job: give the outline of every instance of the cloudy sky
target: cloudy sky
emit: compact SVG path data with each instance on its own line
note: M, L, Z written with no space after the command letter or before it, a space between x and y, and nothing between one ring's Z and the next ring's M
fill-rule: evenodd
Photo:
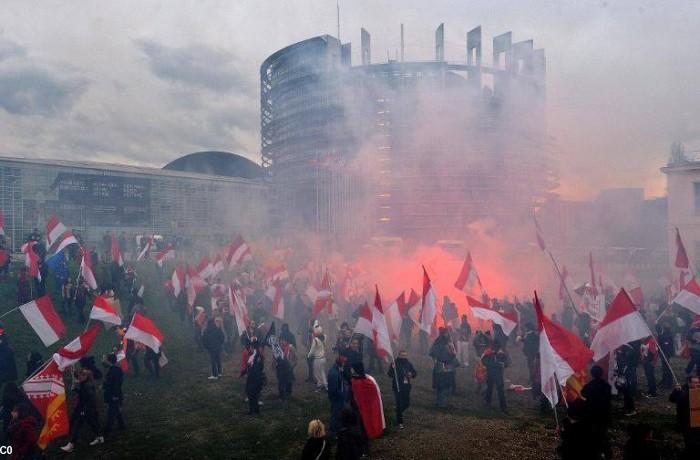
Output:
M204 149L221 149L245 154L253 160L259 159L259 65L272 52L294 42L336 30L336 0L230 0L96 1L4 0L0 20L0 155L93 160L160 166L182 154ZM341 39L353 42L353 61L358 62L360 26L370 30L375 62L399 47L399 24L406 24L406 59L430 59L433 55L433 31L440 22L445 22L447 60L465 61L465 32L479 24L487 38L512 29L515 41L530 38L547 51L549 128L560 164L564 197L591 198L601 187L644 186L649 196L664 195L664 179L658 168L666 162L671 141L681 140L688 150L700 150L700 2L649 0L460 0L341 0Z

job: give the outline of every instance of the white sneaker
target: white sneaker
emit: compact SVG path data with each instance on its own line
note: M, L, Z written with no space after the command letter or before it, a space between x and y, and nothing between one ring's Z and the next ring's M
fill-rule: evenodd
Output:
M104 443L104 438L101 436L97 436L93 441L88 444L91 446L93 446Z
M209 375L208 380L216 380L219 378L216 376L212 376L214 375L210 376Z
M260 406L264 405L263 401L258 401L258 405Z
M74 446L72 442L70 442L60 448L63 451L69 453L73 452L74 448Z

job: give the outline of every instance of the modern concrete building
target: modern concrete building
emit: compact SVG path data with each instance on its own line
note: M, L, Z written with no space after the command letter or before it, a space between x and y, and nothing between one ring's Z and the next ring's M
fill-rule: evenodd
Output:
M479 26L465 36L465 56L458 62L448 62L445 57L443 24L435 34L435 59L428 61L389 60L373 64L370 33L361 29L361 65L352 66L350 46L327 34L300 42L275 52L261 65L261 152L264 166L271 176L271 205L278 226L284 223L287 228L312 230L322 234L355 237L384 236L431 240L461 238L469 224L477 219L492 218L504 223L520 219L546 200L558 183L557 165L550 156L546 130L544 50L534 49L532 40L513 43L511 32L493 38L493 61L489 67L482 62L482 34Z
M237 155L221 152L201 152L183 157L160 169L100 163L0 157L0 208L4 213L5 231L12 241L13 249L17 250L27 234L37 227L43 233L48 216L55 214L67 227L78 229L88 241L96 241L106 231L125 231L130 234L159 234L173 236L209 238L218 233L229 236L236 231L251 233L267 226L267 185L261 180L265 172L251 161ZM192 168L208 173L192 172Z

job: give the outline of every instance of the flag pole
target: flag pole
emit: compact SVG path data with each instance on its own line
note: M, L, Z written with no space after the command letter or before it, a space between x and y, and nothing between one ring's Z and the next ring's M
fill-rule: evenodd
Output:
M569 299L576 314L578 315L582 314L578 310L572 296L571 295L568 286L567 286L556 261L550 250L546 250L560 279L561 284L563 285Z
M18 306L6 312L1 315L0 314L0 319L3 318L11 313L12 313L20 308L20 306Z
M657 346L657 349L663 360L665 364L669 369L676 385L680 384L674 371L661 347L657 338L652 330L647 325L650 335L655 341ZM637 309L637 313L646 325L646 322L640 312Z

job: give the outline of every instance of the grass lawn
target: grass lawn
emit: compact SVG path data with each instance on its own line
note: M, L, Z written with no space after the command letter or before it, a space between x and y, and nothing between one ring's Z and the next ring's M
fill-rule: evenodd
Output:
M268 383L262 394L263 405L260 416L246 416L247 405L244 401L244 380L238 378L240 356L238 347L235 353L224 357L224 377L215 382L206 380L210 370L208 354L196 350L190 328L168 308L158 283L155 269L137 268L147 282L145 302L151 316L166 336L164 348L169 360L158 381L149 378L144 369L137 379L130 374L125 381L123 412L128 426L125 432L115 431L102 446L90 447L87 431L72 454L64 454L58 448L63 442L54 442L47 450L49 458L94 459L292 459L298 458L306 438L306 427L310 419L319 418L328 424L329 410L326 395L317 393L306 382L305 349L301 348L293 399L286 410L276 398L276 377L268 359L267 365ZM470 368L458 370L458 394L450 398L450 408L443 410L435 410L429 359L410 355L419 372L412 395L412 406L405 414L406 429L398 432L394 417L394 401L389 379L384 373L374 375L382 388L387 424L387 434L371 443L372 458L383 459L552 459L557 442L553 413L540 417L537 404L528 392L520 393L508 392L507 397L511 416L505 417L484 407L481 396L476 394ZM631 420L616 414L611 436L617 455L625 439L624 428L630 422L645 421L655 427L660 450L667 455L682 444L680 436L673 431L675 409L663 394L655 400L641 399L638 403L639 415ZM47 350L18 311L2 319L17 359L18 373L24 375L26 354L31 350L36 349L45 357L80 333L86 325L67 320L68 333L60 343ZM514 366L506 371L506 378L517 384L526 384L526 366L519 344L509 344ZM0 311L4 312L16 307L16 280L12 278L0 281ZM119 341L114 332L101 332L92 352L98 359ZM645 389L643 373L640 369L640 389Z

